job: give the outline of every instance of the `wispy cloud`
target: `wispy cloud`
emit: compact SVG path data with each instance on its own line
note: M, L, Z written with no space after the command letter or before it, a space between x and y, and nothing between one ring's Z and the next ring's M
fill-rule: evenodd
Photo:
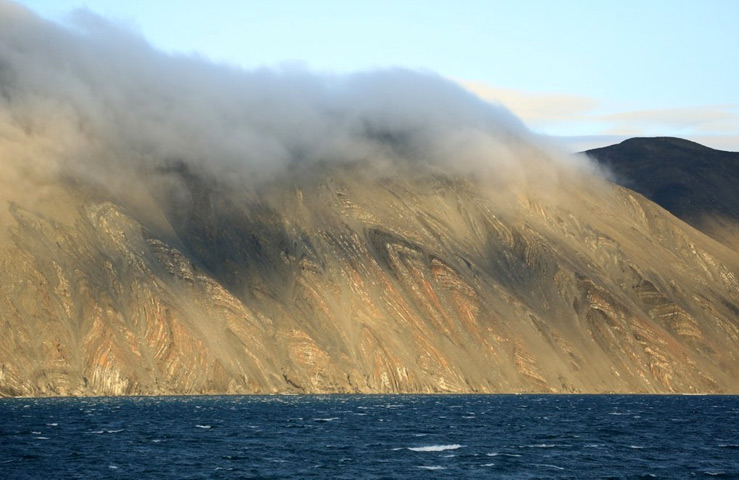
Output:
M711 147L730 150L739 150L739 104L677 106L669 108L634 109L613 103L609 100L555 93L537 93L497 87L480 82L460 80L459 84L484 100L504 105L521 118L533 129L541 133L559 136L576 149L613 143L629 136L677 136L701 142Z
M601 121L612 123L615 130L622 128L633 129L633 128L681 130L700 133L736 133L739 129L739 104L730 104L726 105L710 105L629 111L609 114L600 116Z
M504 105L524 120L531 124L560 122L580 119L590 111L597 107L598 101L587 97L552 93L548 94L525 92L520 90L496 87L484 83L467 81L457 81L464 87L484 100Z

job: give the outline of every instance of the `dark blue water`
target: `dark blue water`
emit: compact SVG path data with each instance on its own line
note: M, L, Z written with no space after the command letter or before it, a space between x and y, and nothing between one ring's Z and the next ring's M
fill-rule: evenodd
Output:
M517 478L655 478L718 477L739 478L739 397L733 396L374 396L200 397L59 399L0 399L0 478Z

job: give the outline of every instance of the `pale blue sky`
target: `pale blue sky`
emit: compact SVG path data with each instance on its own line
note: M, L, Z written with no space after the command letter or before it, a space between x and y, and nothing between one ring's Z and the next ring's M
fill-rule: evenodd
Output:
M296 61L318 71L347 72L396 65L429 70L458 81L487 99L500 101L524 119L534 131L560 136L597 136L672 135L691 138L721 149L739 150L739 1L729 0L510 1L436 0L309 1L143 0L21 0L22 4L48 18L63 22L66 13L80 6L130 25L160 49L175 52L197 52L209 58L250 68Z

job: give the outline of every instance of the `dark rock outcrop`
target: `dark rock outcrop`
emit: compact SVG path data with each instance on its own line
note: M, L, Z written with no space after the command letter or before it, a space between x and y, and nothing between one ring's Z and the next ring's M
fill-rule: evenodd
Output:
M651 138L633 138L616 145L590 150L585 153L614 172L618 183L642 194L684 221L734 250L739 252L739 161L739 152L720 151L683 139L667 137Z

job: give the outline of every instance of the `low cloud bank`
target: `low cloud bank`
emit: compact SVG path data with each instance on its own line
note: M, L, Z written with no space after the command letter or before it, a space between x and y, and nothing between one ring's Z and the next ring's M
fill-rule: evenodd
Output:
M339 76L292 68L269 68L247 71L192 55L172 55L155 50L140 35L85 10L73 13L68 26L52 23L15 4L0 0L0 151L5 169L5 186L22 184L32 179L66 176L89 179L101 184L112 183L123 172L148 172L176 162L219 179L244 182L273 178L293 169L333 162L373 162L411 166L416 162L448 168L454 172L528 181L537 176L552 177L544 171L567 169L592 170L586 159L569 156L545 145L505 108L482 100L458 85L433 73L393 69Z

